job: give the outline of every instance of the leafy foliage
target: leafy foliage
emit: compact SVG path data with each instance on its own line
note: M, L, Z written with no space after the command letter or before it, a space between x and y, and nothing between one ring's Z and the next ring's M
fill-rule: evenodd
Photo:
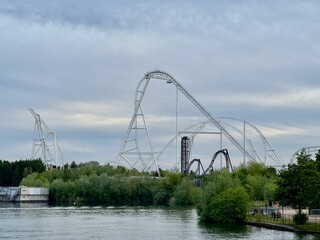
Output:
M246 165L240 165L236 170L234 175L240 179L243 186L249 194L251 199L255 201L267 201L275 199L275 194L277 187L276 181L277 177L277 174L275 169L271 167L267 167L260 163L250 162Z
M209 175L206 179L206 184L203 190L203 194L198 207L198 212L200 216L201 220L206 221L223 222L227 222L231 221L236 220L235 216L225 208L231 207L231 208L235 207L232 203L238 200L231 197L230 191L237 189L237 191L244 191L247 196L247 194L243 188L239 179L235 177L230 173L226 171L219 172L214 172ZM241 209L246 212L247 206L250 197L241 199L241 201L243 200L246 202L240 203L246 209ZM219 215L223 212L223 216ZM243 190L238 190L241 188Z
M265 201L274 200L277 187L276 181L277 173L275 169L267 167L263 164L252 162L238 166L233 174L226 171L213 172L205 178L205 184L202 196L197 207L201 220L212 222L235 222L244 220L248 210L249 203L253 201Z
M175 201L177 205L181 205L183 206L196 204L199 200L200 196L201 196L202 192L200 188L194 186L191 179L187 178L183 178L179 185L178 184L174 193Z
M83 164L72 164L73 168L65 166L64 169L48 171L38 174L32 174L23 179L22 183L27 186L47 186L50 190L50 201L57 203L67 203L116 205L139 204L159 204L164 205L168 204L171 199L174 199L177 205L186 205L195 204L201 191L201 190L193 185L191 180L185 176L180 174L170 172L166 172L164 178L157 178L147 173L140 173L135 170L128 170L122 167L116 168L108 165L104 166L100 166L96 161Z
M37 160L22 160L13 162L5 161L0 160L0 186L19 186L20 183L22 179L32 173L40 173L45 171L45 167L41 160L39 159L35 159Z
M308 218L307 214L303 213L299 214L300 213L296 214L293 216L293 220L295 224L302 225L306 224L308 220Z
M319 163L316 158L316 161L312 160L310 156L303 152L297 156L297 164L289 164L288 168L280 172L279 177L277 182L278 186L277 197L284 205L289 205L293 207L297 207L299 209L299 213L301 216L301 209L307 206L310 208L320 208L320 195L318 190L320 187L320 180Z
M244 220L247 214L250 199L249 196L243 187L239 186L234 188L230 187L223 191L215 197L211 199L210 203L210 207L209 220L215 222L238 222Z

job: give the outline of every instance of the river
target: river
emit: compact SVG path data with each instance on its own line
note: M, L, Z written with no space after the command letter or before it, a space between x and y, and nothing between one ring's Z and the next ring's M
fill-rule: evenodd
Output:
M306 235L302 236L289 232L272 230L243 225L235 225L215 224L207 225L199 223L197 213L194 208L147 207L54 207L43 204L10 204L0 203L0 239L19 239L30 240L43 239L50 240L73 239L142 239L148 240L181 239L185 240L192 239L257 239L261 240L268 239L301 239L305 240L314 239L320 239L319 236Z

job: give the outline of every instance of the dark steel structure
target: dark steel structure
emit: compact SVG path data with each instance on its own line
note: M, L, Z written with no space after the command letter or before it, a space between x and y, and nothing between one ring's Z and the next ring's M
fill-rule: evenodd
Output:
M200 159L193 159L187 166L186 173L189 173L190 171L191 166L196 162L197 164L197 168L195 172L196 175L205 175L209 173L211 171L213 171L213 165L215 160L219 154L223 154L225 158L226 164L226 169L229 171L233 172L233 166L232 166L228 151L227 149L223 149L218 151L213 155L213 156L211 161L207 169L204 169Z
M189 162L190 154L190 138L186 136L183 136L181 140L181 173L188 173L187 170Z

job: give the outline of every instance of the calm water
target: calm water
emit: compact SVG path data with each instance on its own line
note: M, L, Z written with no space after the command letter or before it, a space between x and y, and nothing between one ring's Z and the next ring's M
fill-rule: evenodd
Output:
M181 239L185 240L192 239L320 239L311 235L305 236L299 236L293 233L271 230L249 226L229 225L205 225L199 224L196 209L189 209L142 207L51 207L45 205L30 204L28 205L17 205L0 203L0 239L24 239L28 240L43 239L50 240L73 239L150 239L154 240L173 239Z

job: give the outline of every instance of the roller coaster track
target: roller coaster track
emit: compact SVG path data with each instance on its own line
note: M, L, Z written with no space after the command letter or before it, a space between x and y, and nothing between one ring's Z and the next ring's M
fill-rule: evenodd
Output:
M211 161L207 169L204 169L204 168L200 160L201 159L193 159L188 165L187 169L187 173L190 173L190 170L193 164L196 163L198 164L196 171L195 169L195 174L198 175L204 175L208 174L209 172L213 170L213 165L215 161L215 160L218 156L220 154L224 155L226 162L226 169L227 169L232 172L233 172L233 167L231 163L229 155L227 149L223 149L218 151L213 155L213 156ZM201 170L202 170L202 174L201 174Z
M304 153L308 155L310 155L312 153L318 153L320 150L320 146L307 146L309 147L304 147L296 151L292 156L290 161L291 165L292 163L296 163L297 157L300 153Z
M155 70L146 73L137 86L134 103L134 112L127 130L117 158L117 166L120 165L120 161L123 160L132 168L134 168L140 171L149 171L153 164L156 168L156 170L159 174L157 159L158 152L154 152L150 139L150 135L147 126L142 109L141 104L148 85L151 79L163 80L176 86L177 90L179 90L219 131L250 160L256 161L256 157L252 153L247 151L245 147L227 131L225 127L216 119L192 96L177 80L167 73L159 70ZM139 145L138 134L138 133L144 132L148 140L149 151L141 151ZM131 161L128 156L137 156L138 159Z

